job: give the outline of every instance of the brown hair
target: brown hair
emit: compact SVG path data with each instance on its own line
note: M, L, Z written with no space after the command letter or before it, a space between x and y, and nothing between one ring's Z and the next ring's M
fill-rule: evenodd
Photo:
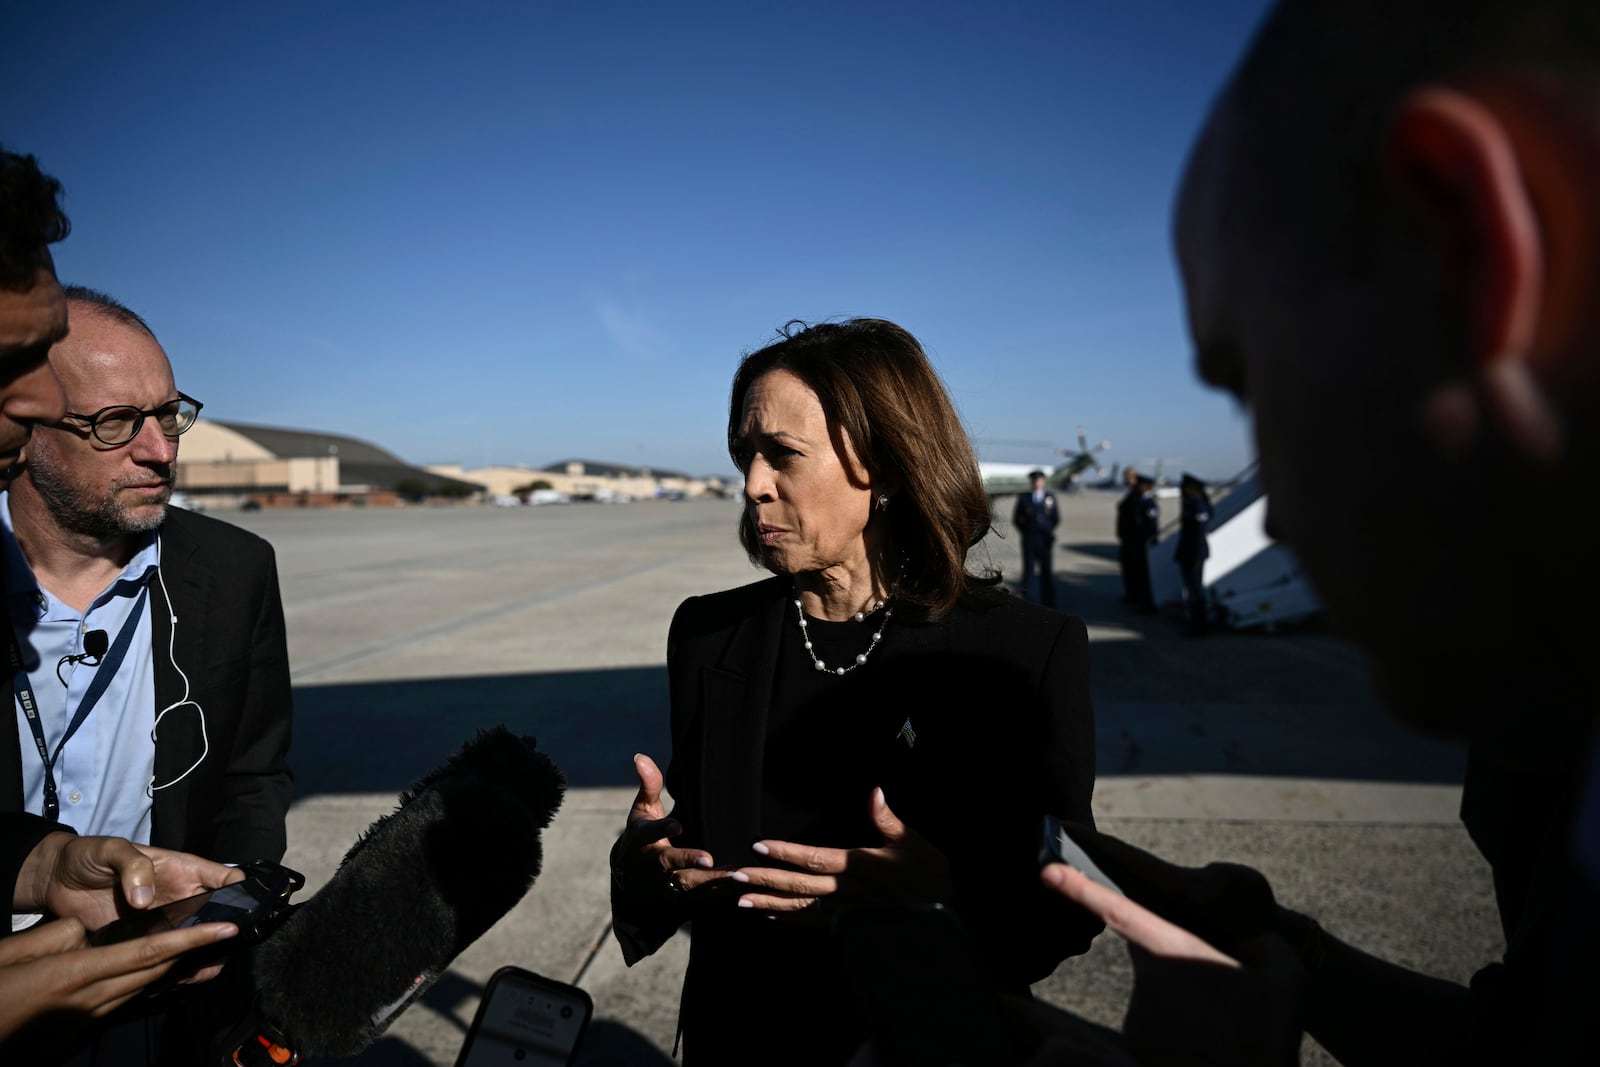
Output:
M744 357L737 370L731 390L728 429L729 454L744 471L739 442L745 397L755 380L778 368L794 374L817 394L831 429L845 434L875 483L894 487L886 514L893 543L906 557L898 599L931 619L943 618L963 596L999 582L997 573L969 574L966 564L968 550L982 540L991 527L991 511L973 450L943 384L914 336L885 319L862 319L810 325L795 319L779 331L781 339ZM747 510L740 523L740 539L754 563L761 564L761 548Z

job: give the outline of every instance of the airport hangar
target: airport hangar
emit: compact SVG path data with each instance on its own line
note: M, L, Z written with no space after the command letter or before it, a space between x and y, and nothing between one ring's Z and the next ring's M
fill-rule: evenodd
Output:
M413 466L379 446L346 435L201 419L184 435L177 463L175 488L197 507L228 508L253 503L257 507L395 506L407 498L475 502L513 497L537 482L574 499L612 500L724 495L728 488L720 477L694 478L678 472L580 460L566 460L537 469L524 466L491 466L466 471L460 464Z

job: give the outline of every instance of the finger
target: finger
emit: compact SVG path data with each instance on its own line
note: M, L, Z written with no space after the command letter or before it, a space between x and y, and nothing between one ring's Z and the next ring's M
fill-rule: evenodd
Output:
M64 918L37 924L32 928L0 940L0 967L25 963L43 957L87 947L84 925L77 918Z
M659 853L658 857L664 869L673 870L693 868L708 869L713 868L715 864L711 854L702 850L678 849L668 848Z
M728 879L732 873L728 871L687 869L676 869L669 874L677 883L679 888L685 892L689 892L707 885Z
M238 935L238 927L230 923L207 923L83 952L82 984L73 1000L93 1016L101 1016L115 1009L167 972L184 953Z
M114 873L123 898L134 908L147 908L155 901L156 872L153 862L132 843L120 837L98 836L80 839L67 847L64 854L75 863L82 861L72 880L87 887L96 881L89 873L95 869Z
M752 847L757 854L784 862L810 872L829 874L842 872L846 869L849 857L848 850L822 847L782 841L767 840L756 842Z
M215 862L194 854L142 845L134 845L155 864L157 897L160 903L165 903L210 889L217 888L243 880L246 876L242 869Z
M830 895L839 891L839 880L831 875L813 875L779 869L754 867L738 869L729 873L729 877L734 881L765 889L774 890L786 895L814 897Z
M658 818L665 813L660 798L664 783L662 774L656 764L648 755L637 753L634 757L634 767L640 783L640 787L633 804L634 811L643 813L650 818Z
M883 790L879 787L873 790L871 801L871 817L874 824L882 835L886 844L895 845L903 843L908 833L906 826L888 806Z
M820 901L815 897L802 896L794 897L760 893L742 895L737 902L737 907L775 913L792 913L806 911L820 906Z
M682 825L676 820L671 818L637 819L631 813L624 833L631 846L636 848L667 839L682 833Z
M1102 920L1112 930L1130 942L1159 957L1213 963L1238 968L1238 961L1223 953L1192 933L1168 921L1125 897L1094 882L1078 871L1063 864L1049 864L1040 874L1046 885L1079 904Z

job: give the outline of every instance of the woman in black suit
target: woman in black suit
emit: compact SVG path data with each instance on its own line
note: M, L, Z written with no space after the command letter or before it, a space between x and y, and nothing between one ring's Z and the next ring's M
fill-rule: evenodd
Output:
M994 988L1023 996L1065 957L1085 950L1100 924L1040 886L1037 849L1044 814L1089 822L1094 742L1083 622L1021 601L996 589L997 575L969 573L966 554L990 529L991 513L972 449L940 381L913 336L885 320L855 320L802 328L743 359L732 386L728 434L730 452L746 479L740 541L773 578L683 603L672 622L668 652L674 754L665 782L676 804L669 818L661 802L662 776L648 756L635 757L641 788L612 856L614 927L629 965L653 951L687 920L693 939L680 1016L686 1063L841 1063L871 1034L828 935L830 918L862 906L944 904L958 915ZM958 1020L927 1019L928 1027L959 1026Z

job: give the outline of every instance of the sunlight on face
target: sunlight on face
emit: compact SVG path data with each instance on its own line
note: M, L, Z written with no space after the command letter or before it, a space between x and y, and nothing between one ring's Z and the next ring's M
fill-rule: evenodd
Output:
M867 473L841 431L835 441L818 395L796 375L780 368L758 378L748 390L743 407L738 454L746 479L745 493L749 520L755 528L766 566L775 573L793 574L837 568L865 568L868 556L865 532L871 513L871 493Z

